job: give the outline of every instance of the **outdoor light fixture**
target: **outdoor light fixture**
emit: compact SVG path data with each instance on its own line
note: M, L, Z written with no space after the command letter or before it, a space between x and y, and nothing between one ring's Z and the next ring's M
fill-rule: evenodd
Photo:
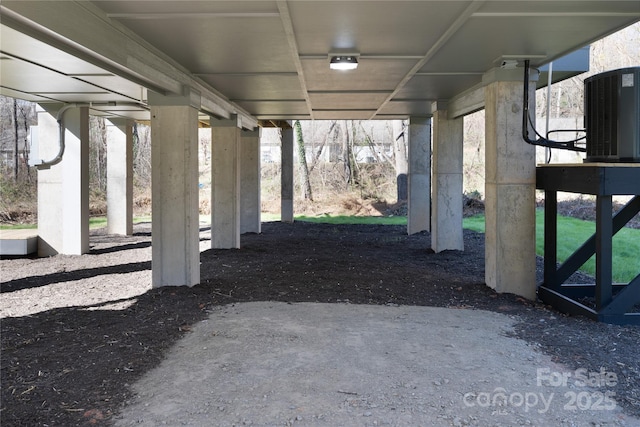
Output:
M358 64L357 55L334 55L330 57L330 69L335 70L352 70L357 68Z

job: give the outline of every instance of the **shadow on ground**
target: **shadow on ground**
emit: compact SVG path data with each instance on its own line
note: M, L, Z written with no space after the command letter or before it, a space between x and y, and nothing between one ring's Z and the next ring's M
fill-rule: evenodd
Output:
M489 310L513 316L517 324L514 334L536 346L570 369L584 368L596 372L602 367L615 372L620 380L615 389L617 401L629 414L640 416L640 361L637 356L640 328L599 324L582 318L566 317L543 305L530 303L512 295L496 294L484 285L484 236L465 230L465 252L449 251L434 255L429 249L429 233L406 236L404 227L370 225L344 226L298 223L293 224L265 223L262 235L244 235L241 250L208 250L201 254L201 284L192 288L166 288L151 290L131 300L126 309L111 310L108 304L55 309L28 316L2 319L1 379L2 383L2 423L8 425L107 425L131 396L130 386L145 373L157 366L165 353L198 322L206 318L213 306L252 301L311 302L334 302L383 305L394 304ZM53 275L38 277L39 284L2 284L2 292L47 285L61 280L77 280L100 273L89 268L58 277ZM132 265L125 264L104 270L103 274L126 273ZM148 269L150 265L135 266Z

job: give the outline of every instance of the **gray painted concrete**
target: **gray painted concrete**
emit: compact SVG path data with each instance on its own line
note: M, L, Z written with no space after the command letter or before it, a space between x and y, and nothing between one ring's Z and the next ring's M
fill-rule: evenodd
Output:
M223 249L240 248L240 159L241 131L237 126L237 120L212 120L212 140L211 155L212 159L211 202L212 248Z
M486 76L491 81L485 89L486 109L485 128L486 150L485 196L486 222L485 276L486 284L498 292L509 292L531 299L536 298L535 267L536 258L535 247L535 148L522 140L522 106L523 94L522 71L518 70L499 70ZM535 82L530 86L531 112L535 113Z
M112 120L110 125L107 121L107 230L109 234L129 235L133 234L133 121L127 120Z
M240 159L240 233L261 233L261 203L260 180L261 176L260 151L260 141L262 129L259 128L254 131L245 131L241 133Z
M293 178L293 150L294 132L292 128L290 129L282 129L281 141L282 145L281 154L281 221L290 223L294 221L293 204L294 191Z
M447 105L434 105L433 128L433 167L431 235L431 248L436 252L447 250L464 250L462 219L463 167L463 118L448 119Z
M38 248L38 234L36 230L24 229L12 229L10 230L0 230L0 255L26 255L36 253Z
M424 231L430 231L431 185L431 118L425 117L411 117L409 121L409 141L408 158L409 162L408 183L408 218L407 231L409 235Z
M192 286L200 282L198 192L198 157L197 110L191 106L188 97L163 97L150 93L152 146L152 214L153 218L152 257L152 287L169 286Z

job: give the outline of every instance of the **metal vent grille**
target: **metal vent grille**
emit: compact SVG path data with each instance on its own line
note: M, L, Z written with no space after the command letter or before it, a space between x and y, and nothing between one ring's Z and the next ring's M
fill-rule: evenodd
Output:
M586 142L587 162L640 162L640 67L632 67L605 72L585 79L585 125L587 138Z
M619 75L615 74L591 80L585 83L586 110L585 123L587 131L587 143L586 148L588 157L597 157L599 158L612 156L617 157L618 152L617 139L618 101L618 97Z

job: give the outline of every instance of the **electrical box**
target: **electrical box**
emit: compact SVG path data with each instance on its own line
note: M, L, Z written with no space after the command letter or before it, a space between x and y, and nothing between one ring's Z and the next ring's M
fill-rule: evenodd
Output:
M640 66L609 71L585 79L585 111L586 145L587 154L585 162L640 162Z

